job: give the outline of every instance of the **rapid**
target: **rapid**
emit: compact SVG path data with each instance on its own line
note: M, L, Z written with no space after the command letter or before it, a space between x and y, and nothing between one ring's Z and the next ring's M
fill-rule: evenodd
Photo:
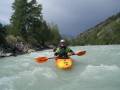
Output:
M74 64L72 69L67 71L56 68L55 64L55 60L51 59L46 62L40 64L40 63L35 62L34 58L40 56L44 56L51 57L54 55L52 50L45 50L37 52L33 52L28 54L12 57L0 58L0 90L120 90L120 78L119 80L120 74L120 45L98 45L94 46L79 46L71 47L72 51L85 50L88 52L85 55L81 56L72 56L70 57L74 60Z

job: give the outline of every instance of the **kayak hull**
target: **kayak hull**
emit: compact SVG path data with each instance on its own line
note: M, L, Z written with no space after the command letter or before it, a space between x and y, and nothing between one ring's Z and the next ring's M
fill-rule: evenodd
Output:
M57 68L65 70L70 69L72 68L73 64L73 60L70 58L66 59L56 59L55 63Z

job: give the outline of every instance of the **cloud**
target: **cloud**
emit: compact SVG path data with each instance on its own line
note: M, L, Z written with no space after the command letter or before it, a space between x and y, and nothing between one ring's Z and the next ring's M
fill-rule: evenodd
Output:
M62 34L75 35L76 35L85 30L95 25L104 20L108 17L112 15L118 13L116 12L120 12L120 0L37 0L38 3L42 4L43 8L43 10L42 12L45 20L49 21L47 22L52 22L58 25ZM12 13L12 9L11 6L14 0L0 0L0 19L4 20L5 22L9 22L10 17Z
M9 23L9 20L12 13L12 7L11 9L12 3L15 1L13 0L0 0L0 20L1 20L6 23Z
M40 3L42 3L43 7L43 12L45 19L46 19L51 22L57 23L60 28L61 33L67 33L72 35L76 34L75 35L81 32L86 29L91 27L102 21L108 17L120 11L120 1L118 0L36 0Z

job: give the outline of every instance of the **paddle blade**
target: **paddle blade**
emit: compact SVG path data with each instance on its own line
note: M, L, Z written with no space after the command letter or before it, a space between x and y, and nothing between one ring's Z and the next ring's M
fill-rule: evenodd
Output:
M87 51L78 51L76 54L76 55L81 56L87 53L85 52Z
M49 60L48 59L47 57L38 57L34 59L36 60L35 61L39 63L43 63Z

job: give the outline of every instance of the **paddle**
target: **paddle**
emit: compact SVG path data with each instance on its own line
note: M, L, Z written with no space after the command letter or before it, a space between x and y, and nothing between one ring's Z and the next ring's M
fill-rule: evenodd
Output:
M49 60L47 59L53 59L57 57L55 56L53 57L49 57L51 58L45 57L39 57L35 58L35 61L39 63L43 63L47 61ZM72 55L76 55L81 56L85 54L87 52L85 51L79 51L74 54Z
M38 57L34 59L36 60L35 61L39 63L43 63L47 61L49 60L47 59L53 59L57 57L49 57L51 58L45 57Z
M81 56L85 54L87 52L85 51L79 51L74 54L80 56Z

